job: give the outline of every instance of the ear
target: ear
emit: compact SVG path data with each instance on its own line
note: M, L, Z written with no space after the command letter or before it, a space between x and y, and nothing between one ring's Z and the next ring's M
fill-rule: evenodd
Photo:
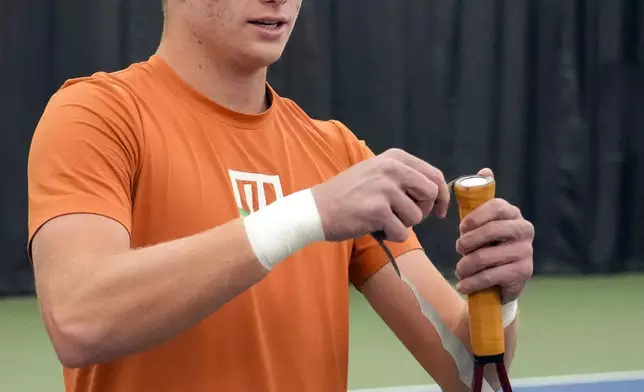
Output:
M492 170L488 168L482 168L478 173L478 175L489 177L490 177L494 178L494 174Z

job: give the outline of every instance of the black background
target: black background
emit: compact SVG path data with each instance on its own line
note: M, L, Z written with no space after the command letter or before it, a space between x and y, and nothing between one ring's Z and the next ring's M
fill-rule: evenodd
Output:
M525 216L536 225L535 266L536 274L589 274L644 270L644 39L644 7L641 1L625 0L372 0L366 1L304 0L301 17L283 58L270 70L270 82L282 95L292 97L313 117L341 119L377 153L391 147L401 147L441 168L450 178L488 166L494 169L498 182L498 195L521 207ZM27 233L26 162L32 133L50 95L68 78L117 69L147 58L157 47L161 30L160 2L132 0L4 0L0 2L0 114L3 140L0 152L2 175L0 242L0 295L30 294L33 290L32 270L24 251ZM457 259L454 249L457 227L455 209L448 221L429 220L416 229L432 260L450 277Z

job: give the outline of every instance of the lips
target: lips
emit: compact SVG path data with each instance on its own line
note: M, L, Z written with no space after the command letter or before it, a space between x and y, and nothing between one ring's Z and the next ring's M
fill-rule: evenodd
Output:
M281 26L285 24L285 22L277 21L252 21L248 22L259 27L271 30L275 30L280 28Z
M278 29L287 23L286 19L279 17L265 17L251 20L250 19L249 23L261 28L269 30L276 30Z

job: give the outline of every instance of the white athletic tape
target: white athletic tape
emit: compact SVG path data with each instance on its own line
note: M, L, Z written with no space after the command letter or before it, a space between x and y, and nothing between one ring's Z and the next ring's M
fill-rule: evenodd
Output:
M515 320L518 310L518 299L508 303L502 306L502 317L504 329Z
M314 198L310 189L306 189L278 199L274 202L244 218L244 222L248 238L255 253L260 263L269 270L289 256L311 243L325 240L323 228Z
M402 273L402 280L407 284L414 294L423 314L430 322L433 325L439 336L443 347L451 356L454 360L459 375L459 379L470 389L472 383L474 364L472 355L463 343L449 328L442 320L434 307L421 296L417 289L409 279ZM482 392L493 392L492 388L486 380L483 380Z

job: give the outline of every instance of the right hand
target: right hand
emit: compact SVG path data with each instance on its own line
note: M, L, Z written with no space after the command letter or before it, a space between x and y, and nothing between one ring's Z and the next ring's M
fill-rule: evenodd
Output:
M384 231L387 241L404 242L409 234L407 229L421 222L433 211L441 218L446 217L450 196L448 186L441 171L420 159L400 149L391 149L381 154L359 163L312 189L327 241L341 241L379 231Z

